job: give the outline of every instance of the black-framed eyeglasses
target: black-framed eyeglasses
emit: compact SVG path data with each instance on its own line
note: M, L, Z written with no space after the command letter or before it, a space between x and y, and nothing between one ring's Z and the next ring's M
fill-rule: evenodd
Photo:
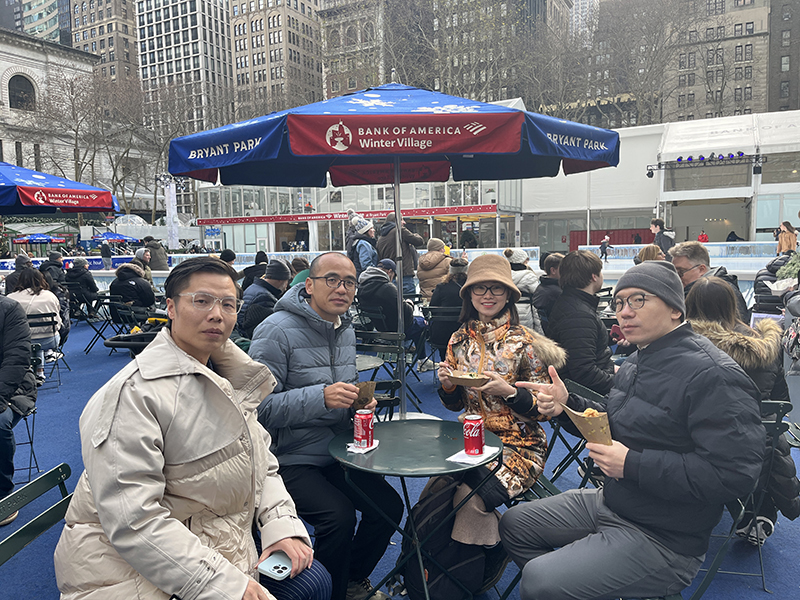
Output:
M687 273L690 271L700 267L702 263L693 266L689 268L684 268L676 267L676 270L678 274L681 278Z
M238 314L242 305L242 300L231 296L220 298L210 294L202 292L195 292L191 293L182 293L177 295L180 297L188 296L192 298L192 304L194 308L201 311L210 312L218 301L224 313L231 314Z
M639 310L644 306L647 297L654 297L657 295L643 293L634 293L624 300L617 298L611 301L610 305L614 310L616 314L622 311L625 303L633 310Z
M496 284L489 286L478 284L471 287L471 292L478 296L482 296L489 292L493 296L499 296L506 292L507 289L505 285L500 284Z
M320 276L318 277L309 277L309 279L316 280L323 279L328 287L334 289L338 289L340 285L343 285L346 291L351 292L355 290L357 286L356 281L348 279L343 279L333 276L324 277Z

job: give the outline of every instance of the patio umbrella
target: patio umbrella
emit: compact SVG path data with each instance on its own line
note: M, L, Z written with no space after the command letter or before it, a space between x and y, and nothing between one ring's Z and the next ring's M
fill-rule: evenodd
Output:
M92 212L113 210L117 203L109 191L94 187L57 176L39 172L0 161L0 214L19 214L52 213L59 209L63 212Z
M426 181L499 180L556 176L562 170L566 175L619 164L619 137L616 132L493 104L484 103L393 83L175 139L170 143L169 172L176 175L225 184L309 187L326 187L328 174L334 186L375 183L394 183L396 223L402 223L398 200L400 182ZM399 314L398 331L403 332L402 292L399 288L398 307ZM403 273L399 234L397 238L398 273ZM405 412L404 389L401 385L401 415ZM400 376L404 380L405 368L400 364Z
M58 237L45 234L36 234L32 234L11 240L13 244L37 244L60 243L65 243L65 238Z
M137 238L110 231L106 231L101 234L99 234L92 236L92 240L99 241L106 241L116 243L127 242L131 243L141 241Z

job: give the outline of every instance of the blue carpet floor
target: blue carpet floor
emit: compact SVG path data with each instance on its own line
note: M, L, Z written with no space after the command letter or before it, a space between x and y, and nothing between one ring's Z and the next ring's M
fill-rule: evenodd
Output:
M45 471L62 462L69 463L73 474L66 484L71 491L82 470L78 424L79 416L88 398L131 359L126 352L117 352L109 356L108 350L99 344L87 356L82 351L93 333L87 324L81 323L74 327L66 346L66 359L73 371L62 368L62 384L58 392L50 383L39 394L35 438L37 455L41 469ZM714 600L740 600L794 599L800 597L800 570L797 565L800 554L800 520L791 522L781 517L774 533L763 548L770 596L762 590L760 578L719 574L703 597ZM50 600L58 598L52 555L61 530L59 525L46 533L0 568L0 600ZM455 420L456 414L445 410L436 396L432 372L421 373L422 384L412 379L412 386L423 401L422 406L425 411L445 419ZM729 571L758 571L757 550L745 542L737 540L733 544L723 568ZM5 537L20 522L31 518L58 499L58 492L52 492L24 509L18 522L0 530L0 536ZM399 534L396 534L390 547L373 574L372 579L375 583L393 566L399 552ZM573 467L556 483L561 490L578 486L579 479ZM512 563L497 588L504 589L518 571ZM411 498L416 499L425 481L412 479L409 483ZM563 448L558 444L549 462L548 475L563 453ZM17 467L27 465L27 448L21 447L17 455ZM496 600L497 594L491 590L480 600ZM726 531L730 524L724 518L718 529ZM24 434L21 424L17 429L18 440ZM519 600L518 589L509 598ZM795 462L800 461L800 454L794 454ZM693 588L683 593L686 599ZM717 548L712 540L712 551Z

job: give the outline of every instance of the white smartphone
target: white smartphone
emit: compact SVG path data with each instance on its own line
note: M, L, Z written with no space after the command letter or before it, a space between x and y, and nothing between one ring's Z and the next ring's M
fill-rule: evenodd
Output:
M285 552L281 551L276 551L258 565L258 571L262 574L276 580L282 580L289 576L291 572L292 564L291 560Z

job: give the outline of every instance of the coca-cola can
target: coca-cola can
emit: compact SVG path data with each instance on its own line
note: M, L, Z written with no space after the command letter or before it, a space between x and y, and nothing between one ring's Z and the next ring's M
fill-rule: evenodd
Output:
M479 455L483 454L485 441L484 436L484 425L483 418L479 415L467 415L464 420L464 435L465 453L468 455Z
M367 448L373 446L374 412L367 410L359 410L355 412L354 427L354 444L356 447Z

